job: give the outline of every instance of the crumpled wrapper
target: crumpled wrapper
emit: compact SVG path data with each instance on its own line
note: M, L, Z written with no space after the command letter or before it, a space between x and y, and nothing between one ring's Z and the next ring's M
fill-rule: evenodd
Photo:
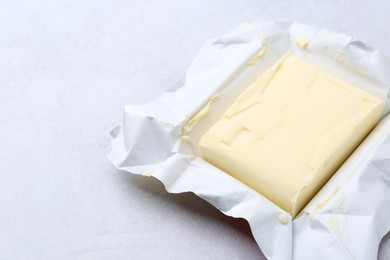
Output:
M158 99L144 105L130 105L125 107L123 123L115 128L101 143L101 147L109 159L117 168L136 174L155 177L163 183L169 193L193 192L213 205L226 215L247 220L257 243L268 259L366 259L377 259L378 247L382 238L390 229L390 116L385 117L389 113L390 61L387 57L363 43L345 35L294 22L272 22L243 23L220 38L209 40L200 51L186 73L185 79ZM377 126L329 181L293 221L290 215L258 193L199 157L198 142L203 134L220 118L236 97L287 51L385 100L387 104L381 121Z

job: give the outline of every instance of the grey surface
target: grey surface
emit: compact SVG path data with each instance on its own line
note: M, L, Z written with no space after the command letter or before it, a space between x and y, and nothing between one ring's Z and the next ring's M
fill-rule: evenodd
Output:
M248 1L155 1L96 0L92 1L60 0L8 1L0 0L0 148L0 259L252 259L264 259L253 239L246 222L226 217L208 204L191 194L172 195L166 193L161 184L154 179L132 176L114 169L97 147L98 140L121 120L123 104L143 103L157 97L183 76L186 69L205 40L222 34L241 22L262 19L292 19L346 33L371 44L390 55L388 26L390 22L390 1L384 1ZM379 259L390 259L390 235L382 243Z

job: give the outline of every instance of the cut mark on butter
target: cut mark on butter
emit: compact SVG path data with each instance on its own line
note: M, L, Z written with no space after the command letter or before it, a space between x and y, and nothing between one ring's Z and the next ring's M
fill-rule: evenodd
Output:
M267 48L266 48L265 44L255 55L248 60L247 65L250 66L254 65L264 54L265 53Z
M186 123L183 127L182 132L183 132L183 136L187 136L188 134L193 128L201 119L207 115L211 107L212 103L219 97L219 93L217 92L210 97L206 104L195 113Z
M289 222L289 218L287 214L285 213L283 213L279 215L278 218L279 222L284 225L285 225Z
M339 192L340 188L338 187L336 187L334 191L326 198L319 203L316 208L314 213L317 214L322 210L335 195Z
M308 46L309 42L310 41L306 38L302 37L296 37L295 42L296 40L296 45L302 50L306 50Z

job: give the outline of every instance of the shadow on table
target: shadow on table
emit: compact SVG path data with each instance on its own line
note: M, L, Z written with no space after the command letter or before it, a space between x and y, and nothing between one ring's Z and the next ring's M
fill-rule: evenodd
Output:
M385 237L384 236L379 247L379 249L378 260L385 260L390 259L390 233L389 231Z
M209 203L191 192L176 194L167 193L163 184L158 180L154 178L149 178L144 176L129 174L125 172L119 171L119 174L123 177L125 182L130 183L131 181L132 190L135 187L139 188L140 192L153 196L154 199L158 199L166 203L172 204L177 207L192 214L199 215L215 222L222 223L246 236L254 241L252 233L248 223L245 219L226 216ZM259 260L265 260L266 258L259 248L257 247L259 254Z

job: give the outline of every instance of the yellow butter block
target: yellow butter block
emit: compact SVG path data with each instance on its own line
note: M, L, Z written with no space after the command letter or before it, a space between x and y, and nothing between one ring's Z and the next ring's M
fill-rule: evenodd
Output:
M252 188L295 217L336 171L378 122L384 106L384 101L330 74L325 71L291 55L287 54L237 98L234 103L225 113L202 137L199 144L201 157Z

